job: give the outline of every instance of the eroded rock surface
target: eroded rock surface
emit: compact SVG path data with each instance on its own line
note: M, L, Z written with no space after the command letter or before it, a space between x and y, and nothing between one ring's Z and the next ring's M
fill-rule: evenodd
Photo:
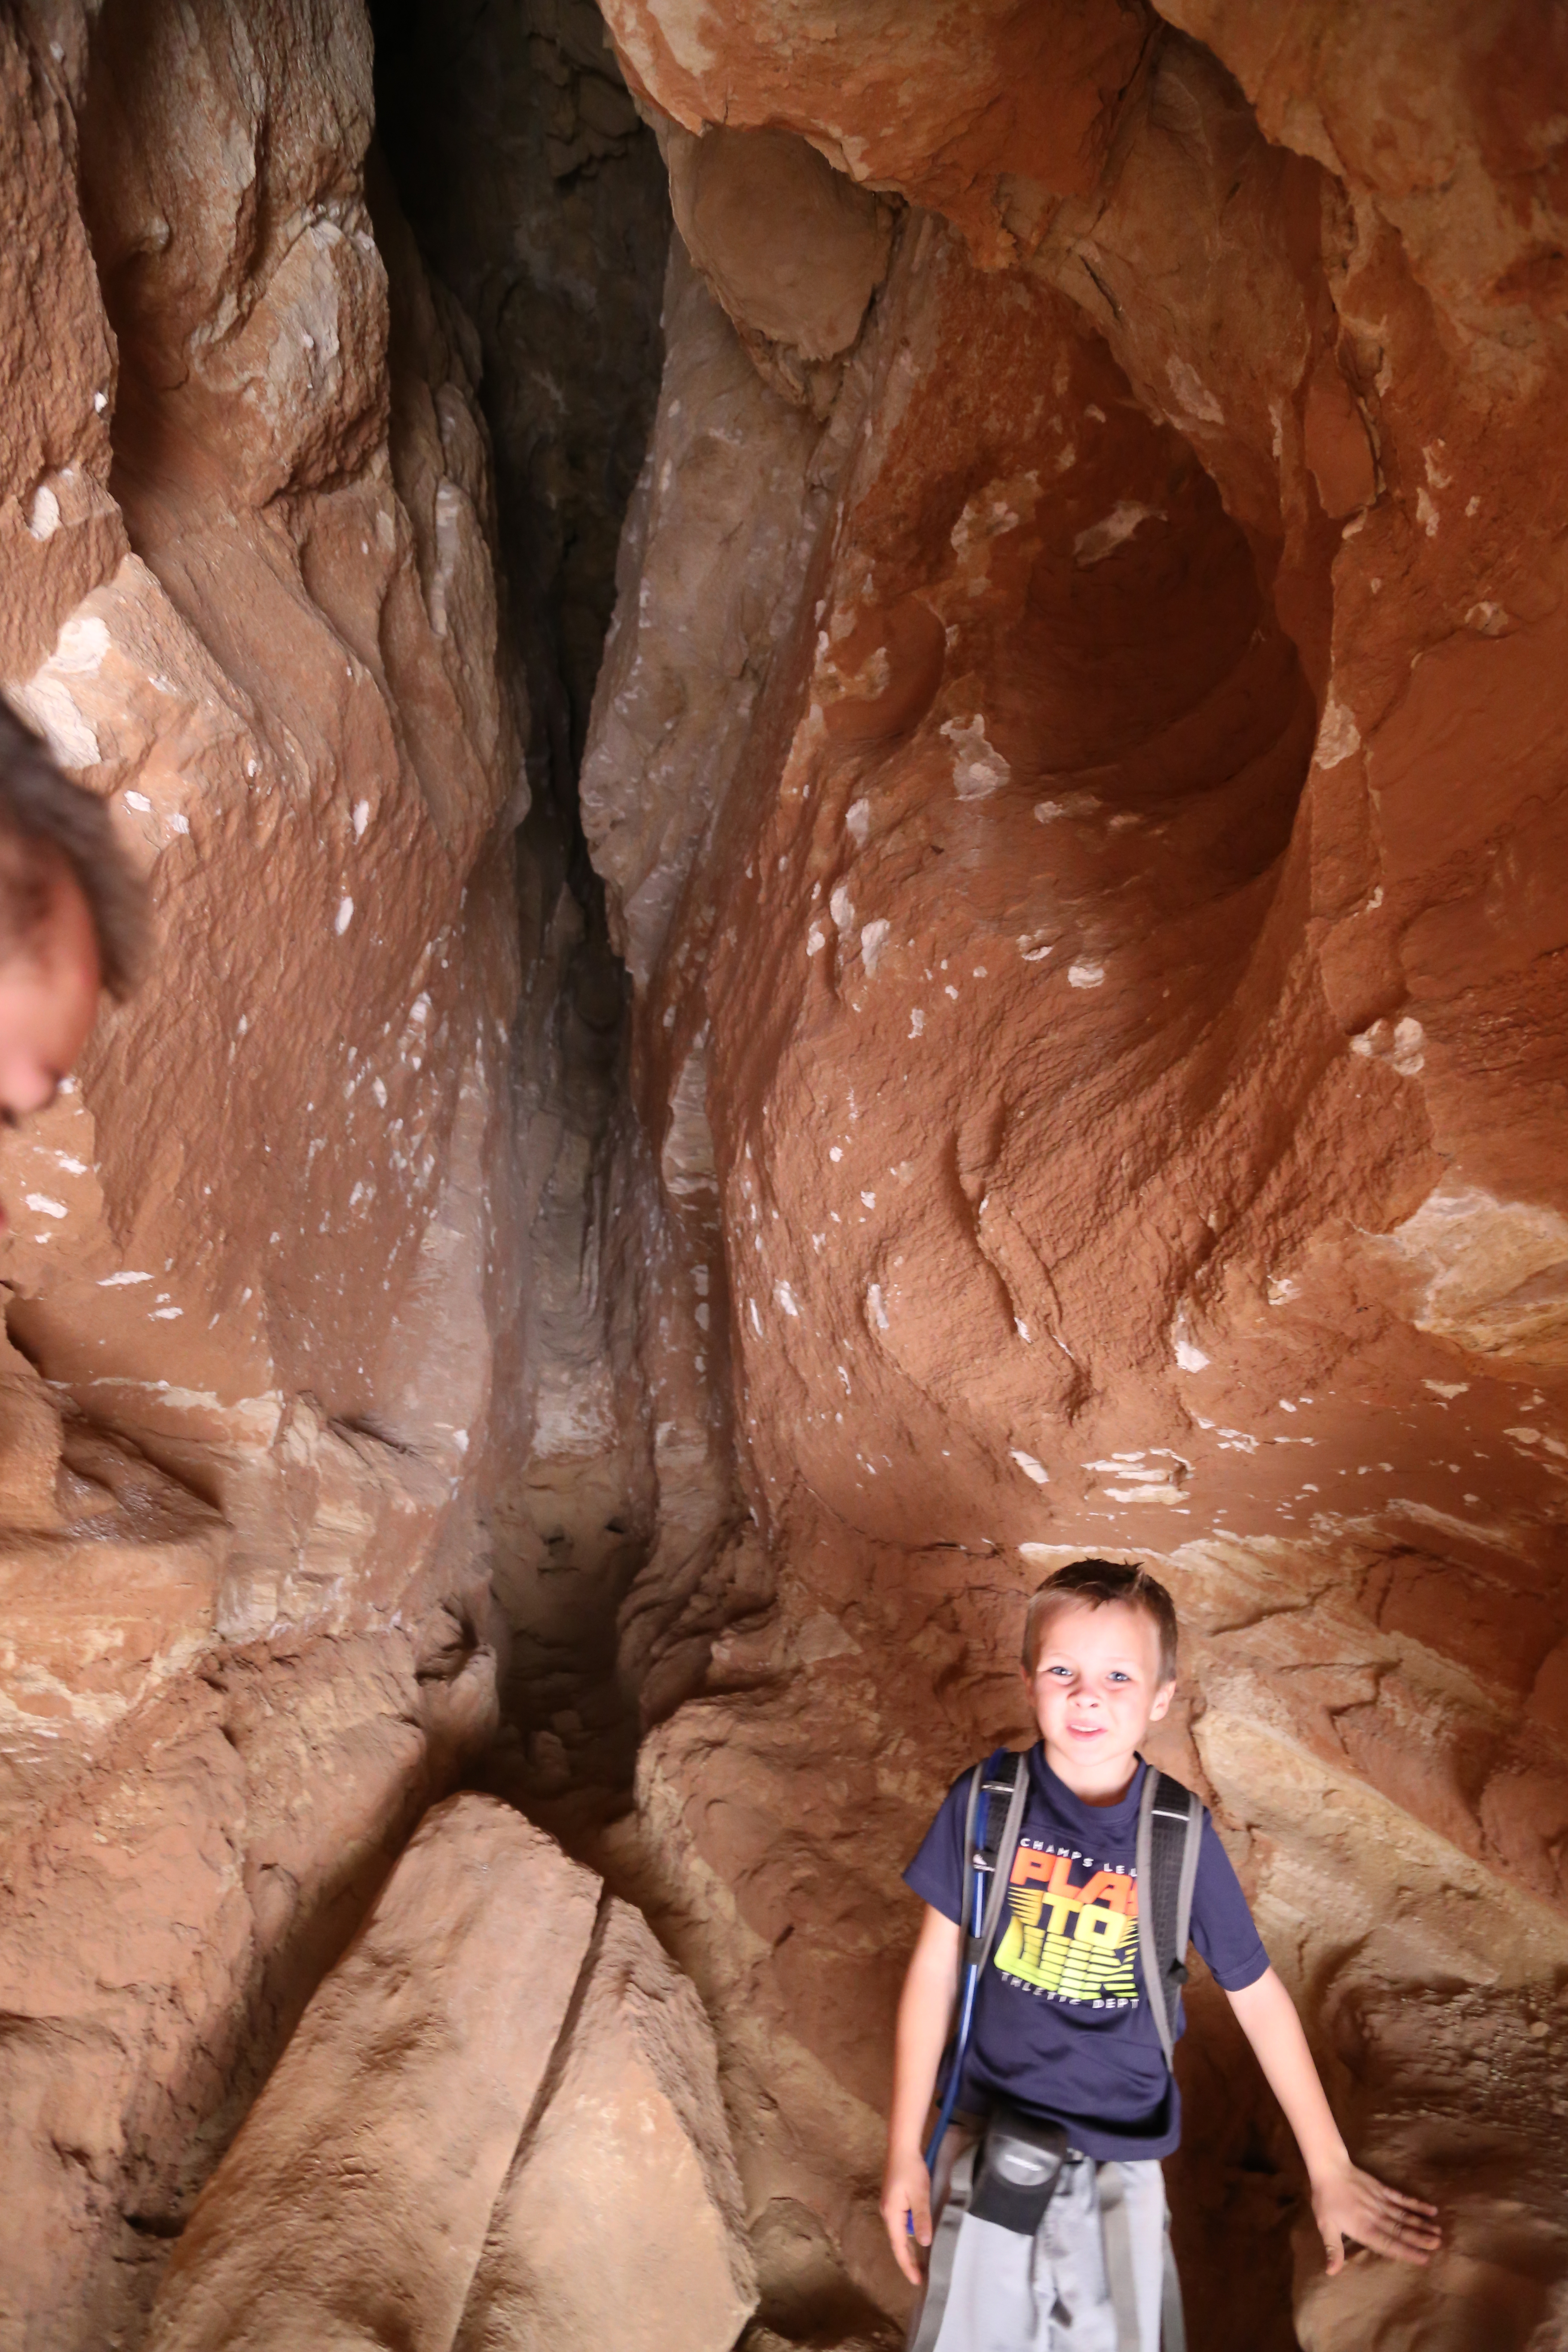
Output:
M6 2230L0 2326L6 2346L63 2347L127 2341L168 2245L322 1969L334 1958L421 1811L495 1726L498 1654L478 1535L489 1446L506 1433L518 1324L508 1048L519 974L511 835L523 794L516 716L498 673L492 502L471 330L426 277L390 198L366 199L372 50L363 13L116 4L21 12L0 33L6 182L21 208L5 270L3 684L75 774L105 798L153 894L155 970L131 1005L104 1013L77 1081L6 1147L4 1567L0 1900Z
M1378 2273L1296 2286L1300 2341L1553 2342L1565 2263L1550 2126L1521 2118L1503 2054L1560 2035L1568 1769L1562 1691L1563 1184L1558 493L1545 486L1563 356L1554 271L1563 60L1523 28L1435 5L1393 34L1331 16L1281 44L1257 12L1099 10L796 20L764 4L712 25L647 0L606 8L639 95L696 142L791 132L906 213L807 474L822 494L794 572L759 555L773 447L707 595L724 614L771 605L771 649L737 699L658 587L692 506L638 520L588 755L594 835L623 938L637 939L650 876L668 928L638 969L634 1074L691 1293L710 1305L689 1360L733 1398L742 1487L779 1582L776 1608L718 1638L703 1697L644 1743L637 1817L611 1843L718 2011L771 2324L799 2336L898 2300L874 2211L889 2000L913 1923L896 1875L950 1773L1021 1718L1009 1678L1024 1591L1056 1561L1092 1549L1153 1562L1190 1625L1190 1685L1172 1758L1210 1792L1362 2147L1447 2204L1452 2247L1424 2279ZM1222 2011L1199 2001L1179 2215L1210 2344L1289 2344L1294 2173ZM658 751L626 766L648 678L686 733L728 747L699 828ZM1436 2022L1437 1986L1466 1986L1489 2023ZM705 1237L672 1175L700 1164L710 1205ZM671 390L700 345L671 310ZM1467 2029L1500 2053L1457 2068ZM1397 2021L1428 2020L1425 2065Z
M755 2303L755 2277L718 2077L712 2030L692 1988L657 1944L641 1916L626 1904L607 1896L568 2043L555 2068L549 2104L517 2156L498 2201L458 2342L458 2352L509 2352L509 2347L616 2341L653 2352L727 2352Z
M601 2341L607 2328L631 2346L727 2352L755 2299L708 2024L700 2005L637 1915L507 1806L465 1794L427 1814L353 1947L310 2002L282 2060L202 2198L166 2273L145 2341L164 2352L233 2346L540 2347Z
M738 2332L760 2273L752 2349L895 2341L902 2301L875 2211L892 1996L914 1921L897 1874L952 1771L1021 1722L1010 1663L1026 1590L1057 1560L1095 1550L1157 1564L1187 1622L1186 1683L1163 1751L1213 1802L1358 2150L1446 2208L1450 2244L1431 2272L1318 2275L1292 2159L1222 2000L1194 1988L1176 2211L1204 2352L1417 2345L1548 2352L1563 2339L1568 1809L1562 649L1563 155L1568 59L1544 12L1271 10L1247 0L841 11L615 0L513 12L378 5L387 158L374 152L371 28L360 10L61 0L0 34L0 154L16 230L0 262L2 678L120 821L153 884L160 964L47 1118L6 1143L0 1463L3 2183L19 2251L0 2284L0 2334L28 2352L130 2344L200 2189L427 1805L468 1769L566 1827L611 1883L563 2010L542 1992L448 2231L399 2306L442 2343ZM325 2189L304 2167L306 2033L185 2233L161 2326L317 2287L257 2269L259 2240ZM652 2294L579 2148L592 2111L616 2116L619 2193L691 2227L693 2277ZM409 2049L377 2082L376 2165L434 2101ZM637 1900L712 2013L742 2188L731 2181L696 1999L620 1898ZM465 1880L466 1960L489 1997L500 1924ZM312 2017L375 1974L368 1936Z

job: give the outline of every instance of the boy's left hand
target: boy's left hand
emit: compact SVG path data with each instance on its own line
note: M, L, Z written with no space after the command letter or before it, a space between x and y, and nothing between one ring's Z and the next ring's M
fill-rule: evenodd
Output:
M1345 2239L1395 2260L1423 2265L1442 2242L1435 2207L1387 2187L1350 2163L1311 2183L1312 2210L1325 2250L1329 2276L1337 2275L1343 2267Z

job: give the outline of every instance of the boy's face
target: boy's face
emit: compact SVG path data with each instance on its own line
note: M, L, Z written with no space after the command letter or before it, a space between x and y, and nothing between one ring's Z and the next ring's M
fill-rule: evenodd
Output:
M1121 1601L1099 1605L1067 1603L1048 1619L1033 1675L1026 1675L1034 1712L1053 1769L1062 1761L1092 1776L1129 1760L1152 1725L1166 1715L1175 1685L1160 1680L1159 1634L1149 1613Z

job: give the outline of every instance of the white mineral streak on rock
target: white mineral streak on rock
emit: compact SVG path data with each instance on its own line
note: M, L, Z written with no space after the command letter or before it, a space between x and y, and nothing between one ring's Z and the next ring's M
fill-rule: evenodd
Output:
M961 801L977 801L993 795L1009 782L1012 771L1008 762L987 740L984 715L976 714L967 720L950 719L942 724L939 732L952 743L953 754L952 772L955 793Z
M860 933L860 947L863 964L868 977L875 975L881 952L889 936L890 926L887 919L878 919L862 926Z
M1009 1449L1010 1457L1026 1476L1035 1485L1042 1486L1049 1483L1047 1472L1036 1456L1023 1449L1014 1447Z
M40 483L35 491L28 512L26 527L31 537L41 542L52 537L60 523L60 504L55 490L47 483Z
M1485 1358L1560 1358L1568 1348L1568 1218L1546 1205L1499 1200L1480 1187L1444 1184L1436 1188L1415 1213L1394 1230L1384 1244L1412 1266L1425 1284L1415 1318L1419 1328L1445 1337Z
M1178 1368L1184 1371L1196 1373L1209 1366L1210 1358L1191 1338L1184 1311L1179 1311L1171 1327L1172 1346Z
M1182 1506L1189 1500L1186 1488L1193 1466L1189 1461L1166 1448L1156 1448L1089 1462L1083 1466L1110 1482L1100 1488L1108 1499L1121 1504L1140 1503Z
M1425 1032L1422 1023L1413 1015L1404 1015L1394 1024L1383 1018L1350 1040L1350 1051L1359 1057L1385 1061L1401 1076L1410 1077L1418 1075L1425 1066Z
M1097 961L1083 959L1075 961L1068 967L1068 977L1069 984L1076 989L1085 990L1096 988L1102 984L1105 976L1103 964Z
M1329 771L1342 763L1360 750L1362 739L1352 715L1348 708L1331 695L1325 705L1320 724L1314 755L1317 766Z
M1182 357L1173 356L1166 362L1166 379L1176 402L1179 415L1184 423L1223 425L1226 421L1223 410L1191 363Z
M82 686L96 677L110 646L109 629L96 612L70 615L62 625L54 652L13 695L17 707L45 738L58 761L67 768L81 769L92 765L101 757L98 734L83 703Z
M1164 511L1131 500L1119 501L1103 519L1079 533L1073 542L1075 562L1080 567L1088 568L1104 560L1134 535L1143 521L1166 520Z

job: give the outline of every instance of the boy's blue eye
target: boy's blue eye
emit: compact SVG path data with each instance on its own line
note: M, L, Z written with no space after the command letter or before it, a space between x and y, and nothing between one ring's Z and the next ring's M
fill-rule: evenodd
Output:
M1114 1682L1129 1682L1131 1678L1121 1670L1112 1670L1109 1679Z

